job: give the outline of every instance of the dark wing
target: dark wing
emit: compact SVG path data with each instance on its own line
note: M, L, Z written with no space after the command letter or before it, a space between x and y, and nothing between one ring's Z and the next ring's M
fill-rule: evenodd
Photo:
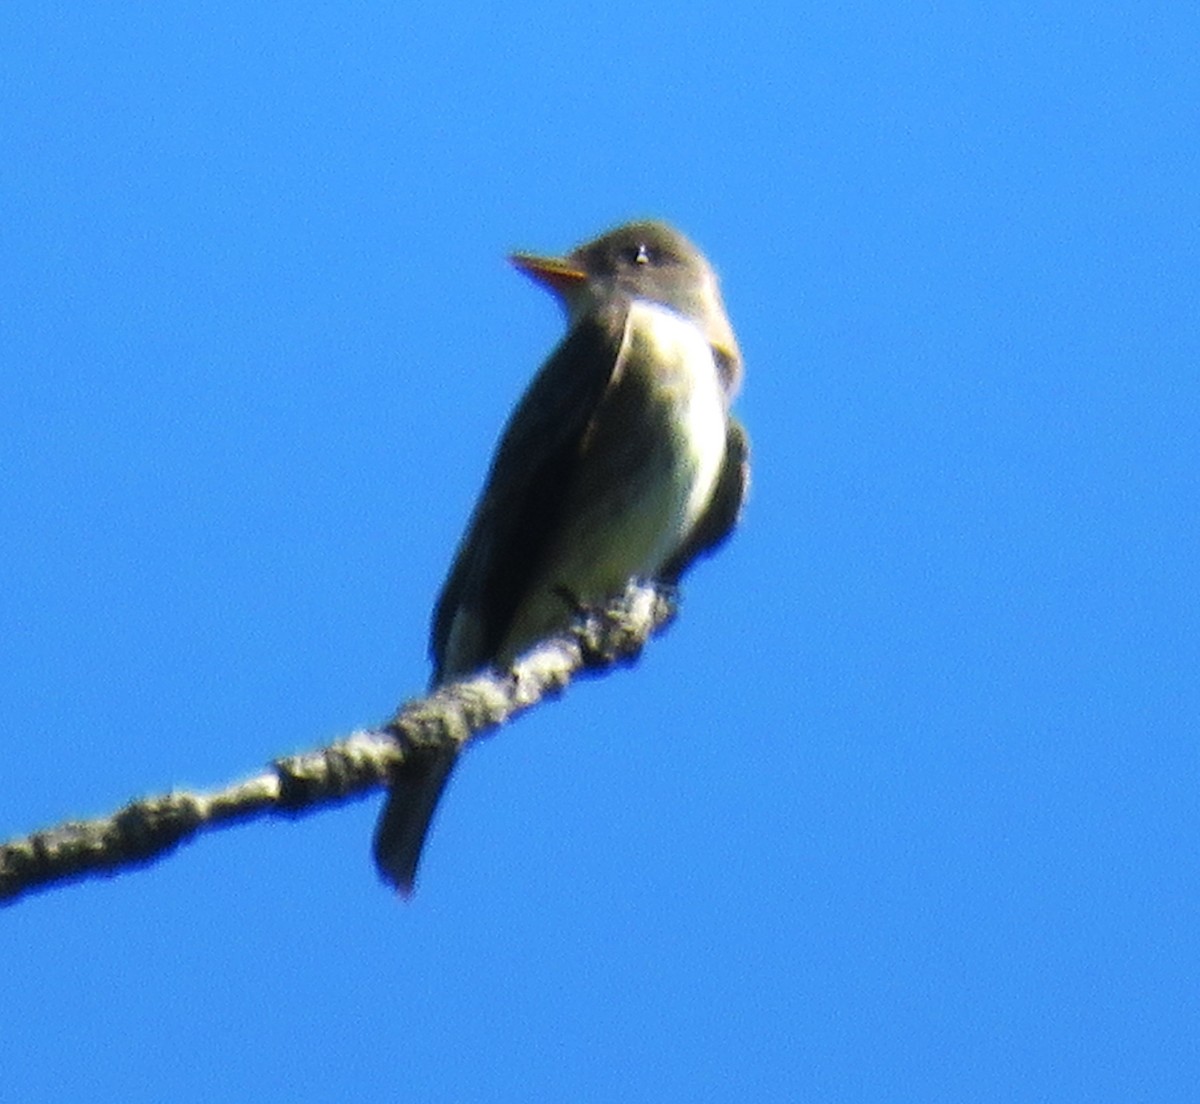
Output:
M446 674L462 673L487 664L503 642L521 598L532 581L559 519L567 486L574 473L582 439L611 377L620 351L628 309L623 302L602 313L579 320L544 365L511 416L498 447L485 486L435 608L431 636L434 685ZM461 622L453 640L454 655L447 654L456 617L469 617L469 630Z
M737 523L749 485L749 442L745 430L737 420L731 416L728 420L725 460L709 505L684 543L666 565L660 575L662 581L674 584L697 557L710 553L728 537Z

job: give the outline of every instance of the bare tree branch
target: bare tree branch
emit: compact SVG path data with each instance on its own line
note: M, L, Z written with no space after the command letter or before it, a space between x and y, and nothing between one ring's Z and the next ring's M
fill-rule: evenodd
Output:
M546 640L521 657L508 672L487 672L440 687L428 696L408 702L381 728L355 732L328 747L274 761L265 772L212 793L180 791L134 801L107 818L69 822L0 845L0 904L7 904L32 891L93 876L112 876L124 868L149 864L204 831L263 816L298 816L387 785L392 773L408 758L447 744L463 746L521 714L545 698L559 694L576 676L601 673L636 659L650 636L664 629L676 613L677 601L674 590L631 585L625 594L600 610L582 611L569 631Z

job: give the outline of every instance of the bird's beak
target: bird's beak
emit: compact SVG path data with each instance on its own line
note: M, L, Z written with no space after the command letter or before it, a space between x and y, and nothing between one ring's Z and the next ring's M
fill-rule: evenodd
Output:
M510 255L509 259L514 266L535 281L566 300L572 299L588 280L588 274L575 262L565 258L545 256L518 252Z

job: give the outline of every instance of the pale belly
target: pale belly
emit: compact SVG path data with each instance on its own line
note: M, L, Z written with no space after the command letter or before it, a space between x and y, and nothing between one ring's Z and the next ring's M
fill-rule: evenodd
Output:
M546 566L522 604L498 657L505 663L540 638L564 626L574 612L563 591L582 604L598 602L622 590L631 578L653 579L682 544L708 506L724 462L727 418L725 400L712 350L702 332L673 312L650 304L635 304L630 313L619 376L584 449L579 475L565 505L563 523L546 558Z

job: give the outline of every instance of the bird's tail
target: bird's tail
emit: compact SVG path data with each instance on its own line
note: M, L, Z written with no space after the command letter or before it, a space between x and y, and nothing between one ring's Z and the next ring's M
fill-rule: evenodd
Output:
M442 749L428 755L415 757L411 764L406 764L396 776L377 826L374 842L374 858L381 877L405 896L411 895L424 842L436 807L458 757L457 751Z

